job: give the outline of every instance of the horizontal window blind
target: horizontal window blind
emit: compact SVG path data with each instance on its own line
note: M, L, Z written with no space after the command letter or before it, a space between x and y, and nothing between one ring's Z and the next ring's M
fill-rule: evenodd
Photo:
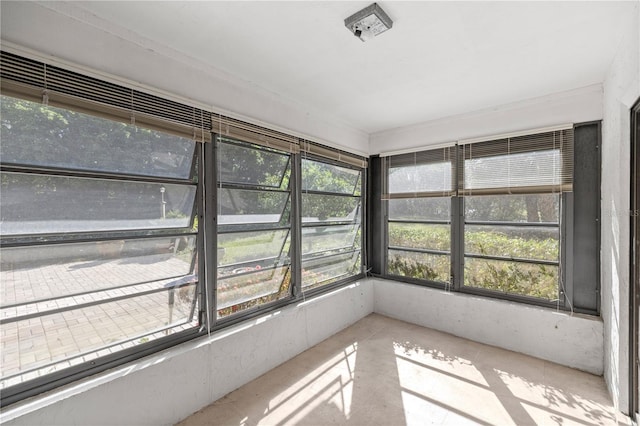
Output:
M460 146L460 160L458 166L458 195L506 194L564 192L572 190L573 170L573 128L555 131L469 144Z
M447 147L439 149L382 157L383 165L386 169L388 178L382 195L384 199L439 197L451 196L455 194L455 147Z
M306 140L300 140L300 151L306 153L313 155L340 162L361 168L368 168L368 162L367 158L335 149L327 148Z
M271 148L293 153L299 152L298 138L287 134L249 123L217 114L213 114L211 125L213 132L220 135Z
M210 113L201 109L116 84L104 81L3 51L0 55L0 88L3 94L74 110L170 133L200 141L210 141L211 122Z

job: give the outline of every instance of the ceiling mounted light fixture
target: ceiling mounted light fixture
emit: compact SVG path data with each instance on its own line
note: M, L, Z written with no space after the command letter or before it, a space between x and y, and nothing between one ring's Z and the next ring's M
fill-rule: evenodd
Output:
M384 32L392 27L393 23L391 19L377 3L374 3L369 6L359 11L344 20L345 26L357 37L363 42L372 38Z

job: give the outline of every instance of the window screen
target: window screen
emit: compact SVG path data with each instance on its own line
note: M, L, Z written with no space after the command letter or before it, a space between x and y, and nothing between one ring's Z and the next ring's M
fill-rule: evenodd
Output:
M291 175L291 156L289 152L267 148L263 146L219 136L216 142L217 155L218 187L217 197L218 225L217 300L218 318L223 318L292 296L291 277L291 190L289 182Z
M124 124L66 109L2 95L1 191L0 308L3 337L0 343L4 361L0 364L2 389L51 373L185 331L197 330L199 323L197 256L196 194L198 185L195 180L196 142L185 138Z
M362 169L329 163L319 159L311 159L307 157L302 159L302 219L302 236L301 240L302 262L302 290L306 291L333 283L361 273L362 257L361 253L362 241L362 198L361 194L362 176Z

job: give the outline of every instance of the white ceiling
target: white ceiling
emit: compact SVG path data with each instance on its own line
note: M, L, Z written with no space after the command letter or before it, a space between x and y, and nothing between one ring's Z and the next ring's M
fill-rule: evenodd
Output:
M633 2L406 2L384 1L379 2L394 22L393 29L363 44L344 27L343 19L371 3L310 1L290 2L91 2L73 3L111 24L126 28L132 32L301 104L330 114L358 129L372 133L586 86L602 82L623 34L629 30L628 17L634 6Z

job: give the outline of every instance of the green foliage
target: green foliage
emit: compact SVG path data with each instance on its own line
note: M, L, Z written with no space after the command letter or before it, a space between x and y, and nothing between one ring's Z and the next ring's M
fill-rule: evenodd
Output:
M507 233L499 231L497 227L489 231L469 231L465 233L465 244L466 252L485 255L504 256L518 258L557 261L559 254L559 244L556 230L556 238L549 237L547 232L534 230L532 231L525 229L520 233L512 232Z
M433 266L418 260L403 256L394 256L389 259L388 269L390 274L433 281L448 282L448 275L447 271L448 265L448 259L441 258L439 263L437 260Z
M288 186L290 171L290 160L287 154L252 145L224 139L218 146L219 164L221 180L226 183L231 183L270 187L285 190Z
M389 245L398 247L419 248L425 248L445 251L450 249L450 225L444 225L412 224L408 223L389 223Z
M264 231L262 232L255 232L232 234L224 234L224 240L219 239L219 248L224 248L224 255L222 259L218 259L219 264L228 265L244 261L248 259L257 259L277 256L288 255L289 243L283 247L285 231ZM279 253L281 248L283 248L283 252Z
M473 287L489 289L512 294L517 294L553 300L558 298L558 272L557 267L552 266L510 262L495 261L479 259L467 259L465 265L465 285Z
M7 96L0 96L2 142L0 146L0 155L4 162L50 166L59 166L87 170L122 172L156 176L187 177L192 162L195 145L191 140L65 109L52 107Z
M261 297L255 297L255 288L249 285L237 286L233 289L233 295L243 294L247 300L243 302L224 308L218 310L218 317L222 318L230 315L239 312L258 306L288 297L291 293L291 273L288 269L283 279L276 291ZM224 292L219 292L219 296L224 296Z
M359 179L360 173L350 170L310 160L302 160L302 216L316 218L322 221L328 218L345 217L354 211L359 204L359 200L351 197L311 194L307 191L320 191L338 194L359 195Z
M181 211L177 210L171 210L165 214L167 219L174 218L186 218L187 216L186 214Z
M558 268L554 266L515 262L467 258L465 262L465 285L475 287L553 300L558 297ZM476 254L557 261L559 254L559 244L556 235L550 236L548 230L524 229L520 232L513 231L501 232L497 227L490 230L470 231L465 233L466 252ZM397 255L391 250L387 269L391 274L435 281L447 282L449 274L449 257L408 252ZM402 247L447 250L450 244L449 226L439 225L409 224L389 223L389 242L391 246Z
M490 221L543 222L557 222L559 213L559 198L558 194L530 194L526 195L507 195L473 196L465 197L465 216L467 220Z

